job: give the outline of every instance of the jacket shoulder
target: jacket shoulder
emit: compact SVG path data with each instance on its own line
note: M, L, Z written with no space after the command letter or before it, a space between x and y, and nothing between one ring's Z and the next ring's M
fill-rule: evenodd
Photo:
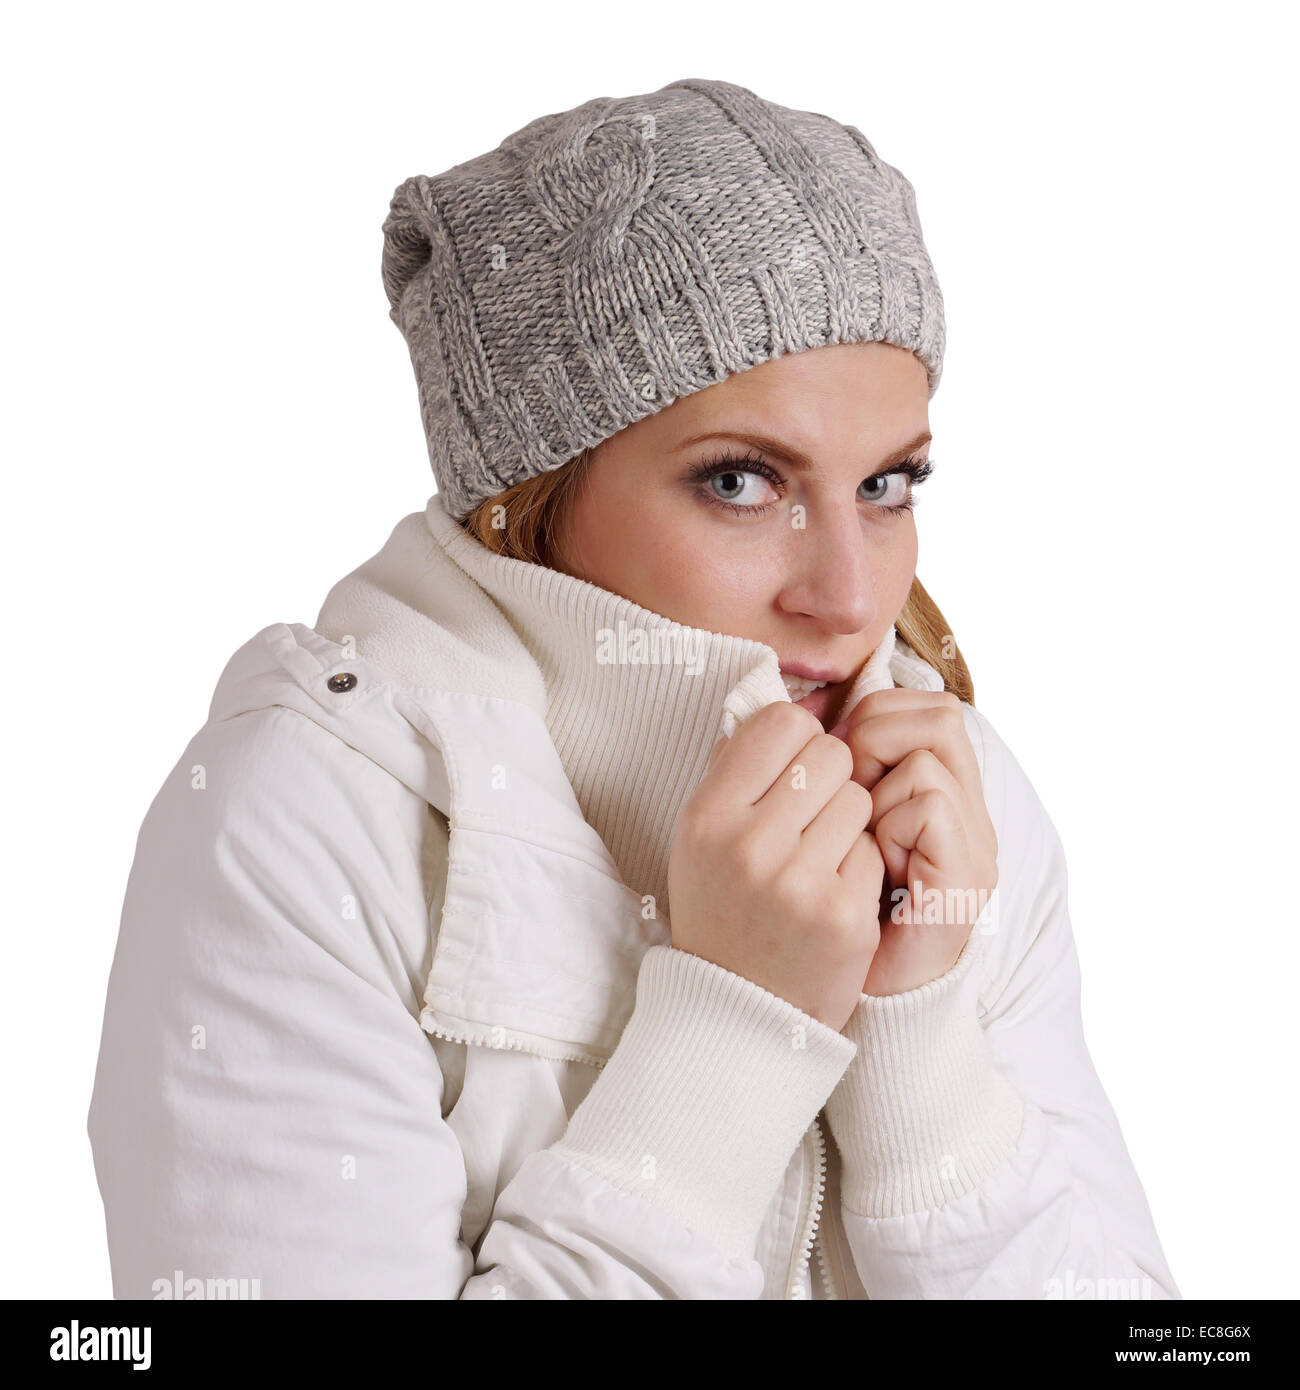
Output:
M209 719L192 737L152 800L139 832L128 897L143 933L164 930L154 918L161 901L183 905L184 913L261 922L266 933L299 936L336 919L350 895L361 918L373 912L405 964L390 980L403 985L427 972L428 907L446 873L445 854L438 856L439 840L446 837L445 820L431 804L388 767L286 701L269 698L276 690L269 683L259 698L232 703L223 716Z
M446 815L451 794L442 756L429 724L409 687L351 647L333 641L304 624L279 622L263 627L234 652L224 667L211 700L206 729L238 721L250 729L263 722L243 719L257 711L289 710L304 717L325 734L364 757Z
M356 688L357 681L339 680L332 689L329 683L332 677L356 677L356 672L348 669L348 649L330 640L301 623L274 622L262 628L239 647L228 659L216 684L207 717L212 723L254 710L283 705L310 713L314 708L330 714L343 707L337 697L344 696Z

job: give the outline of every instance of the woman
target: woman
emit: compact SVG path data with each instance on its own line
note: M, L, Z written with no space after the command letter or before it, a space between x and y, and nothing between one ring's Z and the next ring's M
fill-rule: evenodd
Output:
M204 1296L237 1287L262 1297L629 1298L1178 1297L1121 1134L1085 1050L1061 843L1023 772L982 713L943 618L917 581L913 489L930 472L927 407L942 370L943 309L909 184L856 130L724 82L694 80L537 119L489 154L397 189L385 227L383 283L412 355L438 493L329 594L314 628L275 622L234 653L207 720L159 794L142 828L113 965L90 1127L119 1297Z

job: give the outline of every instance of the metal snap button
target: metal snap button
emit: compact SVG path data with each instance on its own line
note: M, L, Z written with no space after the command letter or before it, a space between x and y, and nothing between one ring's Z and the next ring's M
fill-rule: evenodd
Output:
M327 683L329 689L336 693L342 693L350 690L357 685L357 678L352 672L342 672L331 677Z

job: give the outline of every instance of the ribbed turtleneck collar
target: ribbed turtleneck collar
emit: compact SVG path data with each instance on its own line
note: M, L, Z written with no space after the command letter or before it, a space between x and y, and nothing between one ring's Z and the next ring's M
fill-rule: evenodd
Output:
M498 555L464 530L445 510L436 494L425 511L430 531L449 558L491 597L539 665L547 693L546 724L585 818L601 836L629 887L640 895L653 895L658 916L667 919L667 864L677 812L703 776L714 743L766 704L789 699L774 649L749 639L683 626L600 587L554 569ZM869 691L891 685L895 635L893 627L859 674L844 709Z

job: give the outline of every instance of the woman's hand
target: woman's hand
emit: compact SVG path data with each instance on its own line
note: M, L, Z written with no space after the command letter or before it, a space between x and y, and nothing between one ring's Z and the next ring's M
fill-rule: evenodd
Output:
M776 702L759 711L730 738L715 745L706 774L678 815L668 868L672 944L749 979L838 1031L853 1016L880 934L877 906L885 872L874 837L865 830L873 798L852 780L853 761L842 742L828 735L813 714L790 702Z
M978 764L965 727L960 700L952 693L890 688L865 695L838 731L853 755L853 780L872 792L872 812L867 829L874 835L885 866L887 884L880 908L881 938L862 990L876 996L904 992L944 975L955 964L980 913L997 884L997 839L983 796Z

